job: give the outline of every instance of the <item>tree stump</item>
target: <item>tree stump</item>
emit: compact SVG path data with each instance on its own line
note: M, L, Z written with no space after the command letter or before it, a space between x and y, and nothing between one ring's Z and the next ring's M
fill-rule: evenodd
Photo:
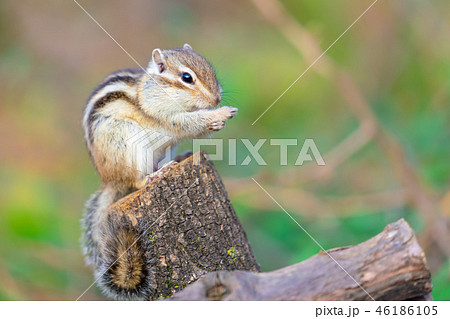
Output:
M141 230L141 242L152 262L152 282L156 282L156 289L150 300L167 298L209 272L221 270L242 270L256 272L260 270L244 231L238 220L221 179L212 162L208 160L204 152L200 152L178 164L162 177L155 180L145 187L125 197L110 207L109 213L117 227L133 227Z

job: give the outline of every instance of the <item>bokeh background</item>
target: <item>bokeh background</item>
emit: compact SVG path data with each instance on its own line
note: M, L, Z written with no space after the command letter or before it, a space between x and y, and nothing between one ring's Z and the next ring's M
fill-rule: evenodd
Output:
M254 177L327 249L361 242L380 232L389 223L404 217L413 227L426 254L433 276L435 300L450 300L448 220L450 216L450 58L450 5L447 0L424 1L414 0L378 1L259 121L251 125L273 101L370 5L371 1L339 0L307 0L155 1L104 1L78 0L140 64L146 65L154 48L178 47L187 42L213 63L225 90L224 104L239 107L239 114L215 137L259 139L281 138L314 139L327 164L324 169L310 163L300 167L293 166L301 146L291 147L287 166L279 165L279 150L267 144L260 150L269 165L230 166L225 162L215 162L263 270L268 271L301 261L319 252L319 248L249 178ZM1 0L0 8L0 300L75 300L92 282L92 272L84 266L79 246L79 222L85 201L99 187L99 179L91 164L83 142L81 116L85 101L94 87L112 70L137 66L72 0L18 1ZM105 299L94 286L82 299ZM238 141L238 163L249 154Z

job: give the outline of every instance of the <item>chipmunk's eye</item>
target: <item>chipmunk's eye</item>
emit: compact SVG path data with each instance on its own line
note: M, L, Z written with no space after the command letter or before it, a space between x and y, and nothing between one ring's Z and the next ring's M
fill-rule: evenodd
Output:
M193 83L193 79L191 75L188 73L183 73L182 76L182 80L187 83Z

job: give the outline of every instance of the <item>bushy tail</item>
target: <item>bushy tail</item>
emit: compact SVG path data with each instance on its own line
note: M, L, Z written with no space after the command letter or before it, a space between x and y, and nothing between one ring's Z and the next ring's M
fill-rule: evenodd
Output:
M107 194L107 190L103 189L92 195L87 203L83 221L83 250L87 264L94 266L94 274L98 286L106 296L119 300L149 300L155 286L152 265L152 259L150 255L151 242L139 222L134 224L125 216L117 214L108 214L107 207L115 201L117 194Z
M98 228L97 223L98 216L100 215L99 199L103 192L103 190L99 190L98 192L94 193L86 203L83 218L81 221L82 235L81 241L82 243L82 248L85 259L86 265L95 265L97 262L99 257L98 254L98 247L96 243L93 238L95 229Z

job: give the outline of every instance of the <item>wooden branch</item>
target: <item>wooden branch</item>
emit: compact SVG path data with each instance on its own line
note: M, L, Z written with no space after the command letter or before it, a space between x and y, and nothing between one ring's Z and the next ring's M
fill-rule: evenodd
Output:
M138 245L142 245L147 253L146 257L150 262L153 270L149 275L154 286L151 299L163 299L180 290L206 273L218 270L236 270L259 271L259 266L255 259L245 234L237 218L221 179L214 167L213 163L207 159L205 153L201 152L179 163L162 177L155 180L144 188L127 196L110 207L109 213L116 229L123 228L132 228L138 230L141 235Z
M402 219L387 226L383 232L365 242L355 246L339 248L328 251L335 261L330 258L326 253L322 252L298 264L267 273L253 273L241 271L221 271L210 273L171 298L175 300L371 300L371 296L376 300L430 300L432 287L430 271L427 266L424 254L416 239L413 229ZM356 284L357 281L369 294Z

